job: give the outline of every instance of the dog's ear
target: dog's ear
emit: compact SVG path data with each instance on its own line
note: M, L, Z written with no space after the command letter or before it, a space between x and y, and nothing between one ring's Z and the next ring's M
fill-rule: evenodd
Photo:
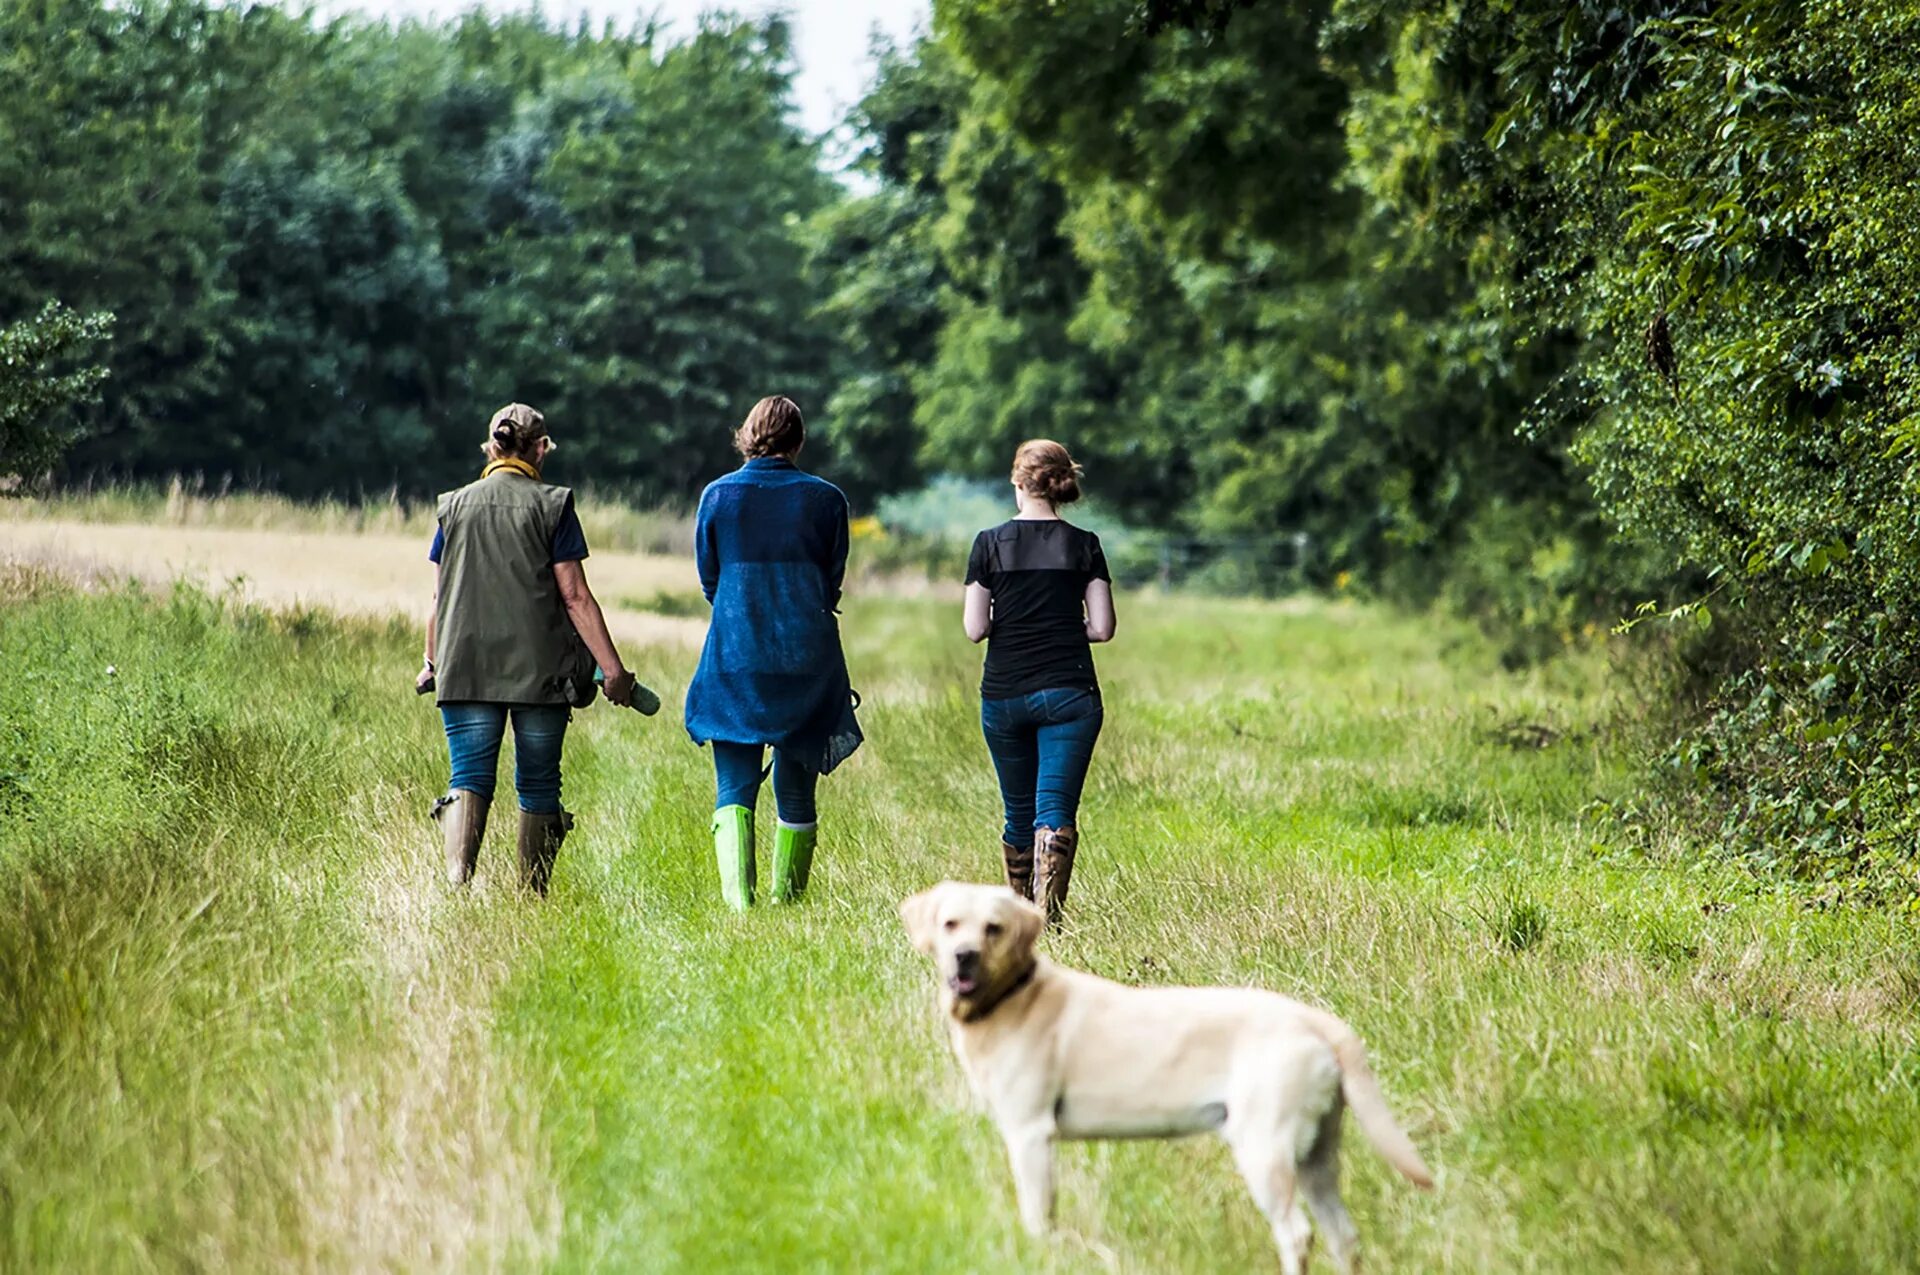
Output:
M1015 895L1016 908L1012 933L1014 942L1021 951L1030 955L1045 927L1045 913L1034 903Z
M932 951L939 894L944 887L944 883L908 897L900 905L899 911L911 942L916 949L925 954Z

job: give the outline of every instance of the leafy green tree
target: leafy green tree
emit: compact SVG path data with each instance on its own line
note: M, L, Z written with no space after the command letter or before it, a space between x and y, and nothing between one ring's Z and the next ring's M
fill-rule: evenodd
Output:
M224 175L220 205L227 231L222 263L233 285L222 379L227 386L172 452L181 467L213 471L235 467L238 457L258 481L293 490L381 491L437 462L428 415L438 406L444 373L428 356L448 311L447 274L435 242L391 170L327 155L309 167L284 150L240 157Z
M835 478L856 502L917 486L928 471L922 464L923 435L915 423L922 375L933 360L948 317L944 302L950 281L933 230L945 206L942 172L964 101L965 85L937 44L923 40L909 49L876 47L876 81L851 118L862 143L853 170L874 188L827 205L812 220L809 269L822 298L816 315L833 338L833 385L820 430Z
M1719 816L1724 842L1768 865L1880 887L1916 884L1911 793L1920 767L1910 692L1920 648L1904 619L1916 603L1913 438L1915 228L1898 210L1920 167L1912 92L1920 17L1901 4L1771 3L1514 4L1492 9L1421 2L1343 4L1341 39L1410 56L1359 65L1375 93L1422 121L1431 141L1402 191L1379 190L1468 264L1468 311L1514 349L1562 349L1562 372L1539 385L1526 414L1531 437L1582 462L1605 520L1672 571L1687 603L1673 613L1704 633L1691 653L1706 711L1668 756L1677 801Z
M211 67L219 32L241 23L238 14L180 3L109 6L81 0L30 0L0 7L0 266L0 317L24 317L52 294L83 310L110 309L118 316L107 361L116 391L89 411L87 437L74 454L80 465L119 468L139 452L164 452L169 429L189 416L191 403L216 388L225 289L219 275L220 228L210 189L220 158L219 129L236 126L223 99L233 87ZM253 24L274 27L279 19L265 15Z
M1434 144L1391 81L1395 57L1414 67L1422 55L1321 5L1136 6L1115 0L1070 7L985 3L942 5L938 22L949 44L981 75L974 114L984 132L1009 124L1067 200L1052 218L1084 280L1062 325L1070 351L957 311L948 344L971 343L974 359L949 380L998 388L1022 382L992 351L1040 348L1062 401L1091 405L1074 436L1106 459L1124 507L1136 518L1233 534L1310 535L1321 572L1358 571L1403 597L1431 597L1446 565L1503 546L1481 578L1499 582L1534 559L1540 537L1563 538L1564 556L1580 557L1603 537L1561 445L1516 436L1527 406L1566 366L1567 342L1541 339L1522 353L1505 345L1505 329L1481 315L1468 251L1400 216L1397 188ZM1556 604L1531 609L1515 590L1495 599L1477 585L1465 591L1562 635L1578 610L1563 579ZM985 172L948 195L959 218L969 184L992 209L1018 206ZM958 415L958 430L977 429L992 416L979 408ZM1025 227L1008 238L1036 246L1047 240ZM1044 277L1018 258L1012 274L1029 281ZM969 259L993 259L974 244Z
M808 321L815 304L799 228L833 193L813 147L786 120L790 52L785 24L772 20L755 26L711 27L654 60L635 59L617 81L596 75L556 85L549 93L556 144L539 182L561 209L561 231L518 241L494 291L525 289L522 306L490 307L481 341L511 341L520 347L507 366L525 367L543 382L552 419L581 421L580 460L652 497L687 493L728 463L731 431L754 400L784 392L809 407L821 405L828 345Z
M36 317L0 328L0 478L36 477L56 462L75 435L70 410L96 397L106 377L105 369L83 362L92 348L111 334L112 315L100 314L82 316L57 302L49 302Z
M74 470L156 476L192 469L301 492L434 491L471 474L480 422L505 399L540 401L570 445L559 460L563 476L654 498L685 499L729 460L726 438L748 404L769 391L792 393L818 415L828 395L833 340L810 319L824 286L807 268L809 220L838 195L813 142L790 123L790 42L784 23L711 21L687 42L664 47L650 26L627 33L557 30L536 16L393 27L345 18L323 27L263 5L241 10L197 0L32 0L0 9L0 318L23 315L46 294L121 314L108 360L115 390L92 409L92 431L71 455Z
M945 273L947 318L921 382L916 418L931 460L978 474L1003 474L1019 441L1038 436L1084 439L1085 423L1113 405L1114 393L1095 357L1068 329L1087 286L1087 274L1062 223L1069 207L1066 194L1049 175L1038 154L996 122L986 101L970 101L949 144L941 175L945 203L930 230ZM1083 442L1086 463L1099 461Z

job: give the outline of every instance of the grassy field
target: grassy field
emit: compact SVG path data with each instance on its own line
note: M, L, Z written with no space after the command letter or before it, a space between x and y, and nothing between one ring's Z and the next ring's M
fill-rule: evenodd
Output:
M934 880L997 874L997 801L976 718L976 657L943 599L854 596L844 623L870 744L823 786L823 856L804 906L735 917L719 906L706 838L711 774L676 722L693 652L669 643L627 652L670 707L651 722L601 705L579 716L568 752L568 803L581 817L544 905L508 889L510 819L496 818L474 890L445 890L427 807L445 782L438 719L408 691L419 640L409 624L256 608L190 591L78 588L16 568L0 584L0 1265L25 1270L339 1269L1216 1271L1272 1268L1268 1236L1221 1147L1209 1142L1071 1145L1062 1150L1062 1234L1049 1245L1020 1234L998 1138L968 1102L934 1009L932 976L899 932L896 900ZM1580 809L1636 782L1613 737L1615 676L1597 656L1512 675L1468 629L1351 605L1123 597L1121 639L1101 654L1109 718L1090 782L1070 924L1047 941L1054 957L1127 981L1258 983L1334 1009L1366 1037L1389 1098L1440 1177L1430 1196L1407 1190L1356 1137L1348 1145L1348 1197L1373 1269L1484 1271L1911 1270L1920 1228L1920 937L1891 914L1827 910L1732 872L1611 846Z

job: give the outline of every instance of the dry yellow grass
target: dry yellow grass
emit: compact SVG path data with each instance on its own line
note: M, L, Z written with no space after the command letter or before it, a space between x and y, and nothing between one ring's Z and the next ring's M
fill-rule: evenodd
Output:
M361 818L360 841L380 849L357 863L354 913L364 918L363 948L371 958L389 1022L384 1051L341 1058L338 1089L302 1154L305 1252L289 1257L314 1270L506 1270L538 1265L551 1258L559 1243L563 1208L550 1149L540 1127L532 1080L519 1060L494 1049L494 998L508 977L526 930L491 913L481 922L472 908L450 910L432 858L420 855L423 819L391 799ZM489 849L497 859L514 830L511 803L498 812ZM475 889L480 895L511 887L496 873Z
M217 592L234 589L244 600L274 607L303 606L356 616L402 616L423 622L430 609L432 580L422 537L378 533L348 534L284 530L100 523L72 520L0 520L0 557L48 566L67 574L123 574L156 586L187 578ZM595 554L588 563L588 576L604 606L615 641L637 645L698 646L705 632L704 618L660 615L619 605L620 598L697 589L692 563L675 557L614 552Z

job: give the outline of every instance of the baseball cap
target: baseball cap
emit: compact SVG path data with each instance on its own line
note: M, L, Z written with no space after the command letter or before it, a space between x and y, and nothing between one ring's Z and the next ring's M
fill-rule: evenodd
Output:
M490 419L488 432L491 439L515 452L525 452L537 440L548 435L544 415L529 405L515 402L502 407ZM549 437L549 449L554 445Z

